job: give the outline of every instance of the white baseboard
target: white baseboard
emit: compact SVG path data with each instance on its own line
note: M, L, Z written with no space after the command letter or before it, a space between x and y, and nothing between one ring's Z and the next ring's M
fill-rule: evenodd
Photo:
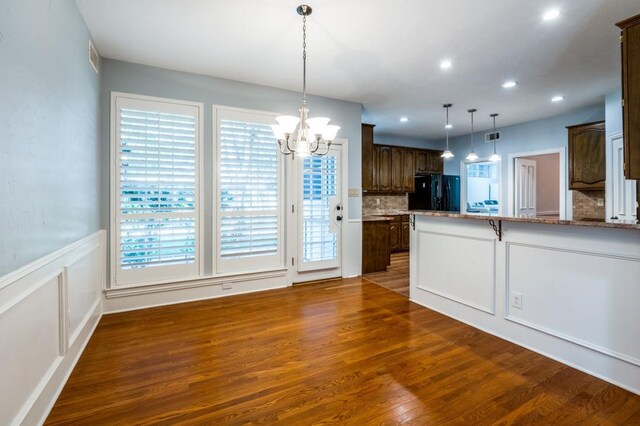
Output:
M100 319L102 312L102 289L106 279L105 232L99 231L0 278L0 300L7 301L0 306L0 329L2 333L0 355L3 365L0 371L0 424L16 425L21 424L42 424L55 402Z

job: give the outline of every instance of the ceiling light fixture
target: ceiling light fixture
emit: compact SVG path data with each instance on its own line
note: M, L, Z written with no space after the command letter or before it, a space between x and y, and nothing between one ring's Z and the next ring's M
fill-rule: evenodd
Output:
M467 155L466 160L473 162L477 160L478 160L479 156L475 153L474 148L474 121L473 114L478 110L476 109L469 109L468 112L470 113L471 117L471 150L469 154Z
M400 123L401 122L405 123L408 122L408 118L406 117L401 117L400 119Z
M543 20L546 21L550 21L555 19L560 16L560 11L557 9L552 9L548 11L543 15Z
M452 62L449 60L443 60L440 64L441 69L448 69L452 67Z
M490 114L490 116L493 120L493 132L494 136L493 145L493 153L489 159L489 160L493 162L497 162L501 160L501 157L497 154L496 149L496 136L495 138L496 132L496 117L500 114L496 113Z
M296 9L298 14L302 16L303 26L303 99L299 117L293 116L280 116L276 117L277 124L271 126L276 137L282 154L287 155L298 155L302 157L310 155L324 155L328 153L331 145L340 127L335 125L329 125L330 118L324 117L307 118L308 112L306 96L306 17L312 13L312 8L307 5L301 5ZM324 147L323 151L319 152L320 146Z
M449 131L452 127L452 126L449 122L449 109L452 105L451 103L447 103L442 106L446 109L446 123L444 127L446 130L446 148L444 152L442 153L441 157L445 159L449 159L454 157L454 155L449 148Z
M501 86L504 88L512 88L518 85L516 81L507 81Z
M555 96L550 100L553 102L560 102L564 100L565 99L564 96Z

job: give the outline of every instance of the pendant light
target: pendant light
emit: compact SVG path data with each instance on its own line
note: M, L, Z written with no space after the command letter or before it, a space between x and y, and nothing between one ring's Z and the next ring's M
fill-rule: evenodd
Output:
M454 154L450 151L449 146L449 131L452 127L452 126L449 122L449 109L452 105L451 103L447 103L442 106L446 109L446 122L445 126L446 134L446 148L444 152L442 153L441 157L445 159L449 159L454 157Z
M500 114L496 113L494 113L489 116L493 118L493 134L494 138L493 143L493 153L489 159L490 161L495 162L501 161L501 157L497 154L496 149L496 123L495 125L496 117Z
M322 117L308 118L308 112L306 94L306 17L312 13L312 8L307 5L301 5L296 9L298 14L302 16L303 26L303 96L302 105L299 111L299 117L293 116L280 116L276 117L277 124L271 125L275 136L277 138L281 153L285 155L298 155L302 157L310 155L326 155L340 127L335 125L329 125L330 118ZM320 151L321 144L325 148Z
M466 160L472 162L476 161L480 157L475 153L474 148L474 121L473 114L478 110L476 109L469 109L468 112L471 116L471 150L469 154L467 155Z

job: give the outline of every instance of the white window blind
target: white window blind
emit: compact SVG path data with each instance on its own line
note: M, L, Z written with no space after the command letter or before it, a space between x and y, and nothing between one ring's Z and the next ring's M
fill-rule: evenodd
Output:
M115 142L116 224L117 228L116 248L117 260L116 285L152 282L162 280L193 278L198 275L198 251L199 207L198 192L199 166L199 107L163 100L138 99L122 96L115 99L116 129Z
M218 179L217 221L218 242L216 263L218 272L240 272L253 269L262 269L282 266L282 249L281 224L282 220L281 185L281 160L277 142L269 125L273 121L273 117L245 112L225 110L218 110L217 125Z

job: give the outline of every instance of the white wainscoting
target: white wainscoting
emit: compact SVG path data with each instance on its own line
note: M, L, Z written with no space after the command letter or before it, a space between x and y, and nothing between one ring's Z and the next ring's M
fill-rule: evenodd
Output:
M469 236L450 233L442 233L420 230L415 233L418 250L421 254L421 261L417 263L416 285L418 289L424 290L490 314L495 314L496 283L495 260L495 238Z
M503 241L494 240L495 251L487 240L496 236L486 220L416 216L416 227L411 236L411 273L410 294L413 301L490 333L552 358L636 393L640 394L640 301L640 231L573 226L503 222ZM488 315L486 307L491 294L495 294L495 315ZM511 306L513 292L521 293L521 309ZM495 270L495 287L490 287L487 280ZM495 254L494 263L488 260ZM479 291L487 293L483 299Z
M50 410L90 337L102 314L101 294L105 281L105 231L100 231L0 278L0 359L2 363L0 370L0 424L41 424Z

